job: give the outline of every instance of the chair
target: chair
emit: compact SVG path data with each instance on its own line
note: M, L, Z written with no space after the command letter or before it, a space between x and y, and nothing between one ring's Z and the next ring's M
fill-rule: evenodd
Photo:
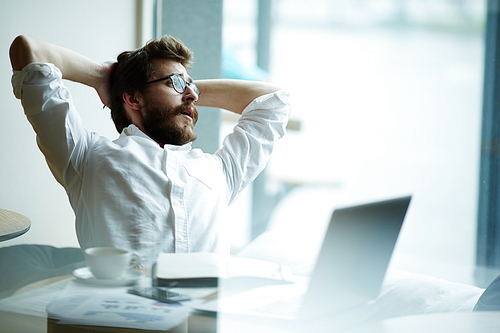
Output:
M81 248L58 248L46 245L25 245L23 244L0 248L0 298L7 297L11 295L20 288L31 283L53 277L71 274L75 268L85 267L85 259Z

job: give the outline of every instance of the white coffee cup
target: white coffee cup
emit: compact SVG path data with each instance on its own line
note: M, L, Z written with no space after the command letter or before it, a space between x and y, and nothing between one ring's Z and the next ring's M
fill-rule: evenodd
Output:
M92 247L94 248L89 248L84 251L86 263L87 266L96 279L118 279L128 270L138 265L140 260L137 254L116 248L110 247Z

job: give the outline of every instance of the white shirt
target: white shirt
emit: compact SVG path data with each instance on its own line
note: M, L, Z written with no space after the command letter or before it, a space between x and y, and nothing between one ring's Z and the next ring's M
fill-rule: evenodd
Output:
M14 71L12 83L16 97L20 98L27 117L37 134L37 142L55 178L65 188L76 217L76 233L82 249L97 246L112 246L139 253L143 267L151 266L159 252L214 252L225 255L229 254L229 241L223 236L224 227L221 217L228 205L234 201L240 193L265 167L277 139L284 135L290 109L287 92L281 91L259 97L247 106L233 132L225 138L222 148L214 154L207 154L198 149L192 149L190 144L180 146L166 145L164 149L134 125L125 128L117 140L112 141L95 133L86 131L74 106L68 89L64 86L60 70L54 64L29 64L21 71Z

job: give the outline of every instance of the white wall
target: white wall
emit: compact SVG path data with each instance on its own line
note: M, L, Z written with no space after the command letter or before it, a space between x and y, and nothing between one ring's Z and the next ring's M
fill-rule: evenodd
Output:
M19 0L14 1L2 0L0 4L0 86L2 104L0 111L0 208L16 211L29 217L32 222L31 230L26 234L16 239L0 243L0 247L23 243L47 244L60 247L65 246L78 246L74 226L74 216L64 190L54 179L36 145L34 132L25 117L20 103L13 95L10 82L11 70L8 54L10 44L17 35L24 34L72 49L98 61L113 61L121 51L136 48L136 0L51 0L41 1ZM110 118L108 110L103 110L102 105L93 89L68 82L75 104L81 115L86 128L112 138L118 137Z

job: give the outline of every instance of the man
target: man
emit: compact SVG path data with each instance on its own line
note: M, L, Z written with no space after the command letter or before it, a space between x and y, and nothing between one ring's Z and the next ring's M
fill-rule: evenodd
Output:
M55 178L65 188L76 217L77 236L82 249L95 246L112 246L136 252L140 255L143 268L151 266L159 252L214 252L228 255L230 242L224 235L223 214L226 208L265 166L276 140L284 134L290 108L287 93L270 84L235 80L204 80L192 81L187 72L191 65L191 51L179 41L169 36L149 43L141 49L120 54L117 63L97 63L73 51L24 36L19 36L13 42L10 49L11 62L14 72L12 80L15 96L20 98L26 114L37 135L37 142ZM113 141L85 130L72 103L70 94L61 79L68 79L95 88L103 103L111 108L112 117L120 136ZM195 137L194 126L198 118L197 105L227 109L242 115L232 134L225 139L222 148L214 154L206 154L190 147Z

